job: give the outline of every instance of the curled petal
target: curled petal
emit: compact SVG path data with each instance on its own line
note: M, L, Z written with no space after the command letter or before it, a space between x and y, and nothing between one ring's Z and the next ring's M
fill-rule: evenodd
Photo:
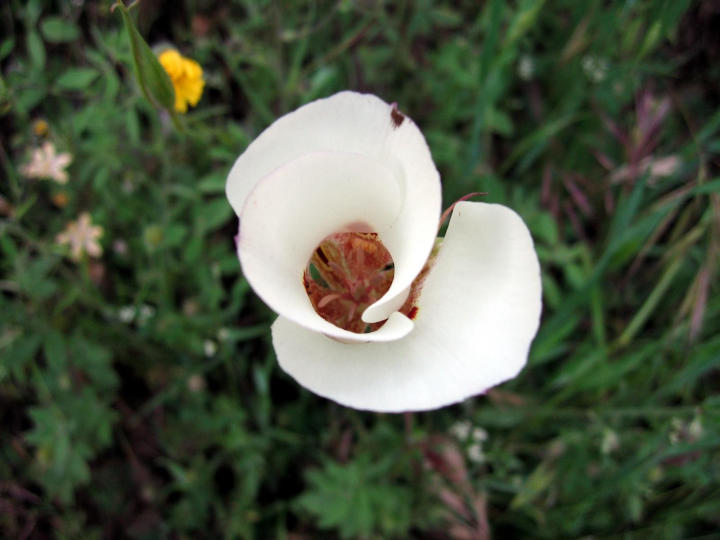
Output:
M314 250L328 233L346 229L383 231L391 227L403 201L392 171L365 156L352 154L316 152L294 160L266 176L249 196L244 207L238 239L238 254L245 275L255 291L273 310L307 328L340 339L358 341L399 339L413 328L411 320L398 313L376 332L361 335L341 329L320 317L312 306L302 280L303 273Z
M441 200L439 177L422 134L411 120L377 97L350 92L342 92L331 97L310 103L277 120L260 135L237 160L228 177L227 197L241 220L238 251L245 275L258 294L279 314L307 328L341 339L359 341L395 340L410 331L413 323L396 311L406 299L411 282L422 268L433 246ZM315 248L326 236L344 230L364 230L376 232L392 256L395 264L394 280L387 292L363 313L363 320L370 323L390 319L380 330L366 334L356 334L338 329L314 313L301 282L304 269Z
M432 409L460 401L514 377L525 364L530 344L538 328L541 306L540 270L530 234L520 217L505 206L463 202L456 206L437 260L426 281L419 299L414 331L398 341L362 345L341 343L310 331L282 316L273 324L273 342L280 365L301 384L316 393L355 408L389 412Z

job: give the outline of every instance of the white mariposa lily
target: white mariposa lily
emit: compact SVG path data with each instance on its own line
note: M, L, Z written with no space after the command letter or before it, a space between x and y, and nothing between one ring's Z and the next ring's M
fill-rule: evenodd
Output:
M505 206L475 202L459 202L454 208L445 238L435 248L441 205L441 184L426 141L413 121L376 96L346 91L305 105L273 122L238 158L228 176L226 195L240 219L237 250L244 275L257 294L279 315L272 327L273 344L281 367L307 389L347 406L376 411L395 412L431 409L458 402L516 376L526 362L529 346L538 328L541 309L540 270L532 239L521 217Z

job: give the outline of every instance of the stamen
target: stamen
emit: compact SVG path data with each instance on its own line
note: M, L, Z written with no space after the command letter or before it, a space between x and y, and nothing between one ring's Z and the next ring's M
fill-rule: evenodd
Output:
M314 251L303 277L306 290L313 306L320 316L339 327L357 333L365 333L380 328L385 322L368 324L361 320L361 316L365 309L383 295L390 288L394 275L394 265L391 256L378 237L376 233L350 231L329 235Z
M324 307L331 302L341 297L341 295L336 293L335 294L331 294L327 295L321 299L318 303L317 307L319 308L323 308Z
M394 279L394 263L390 254L375 233L359 232L343 232L328 236L314 251L303 276L303 281L309 298L315 310L322 318L343 329L358 333L373 332L386 322L367 324L361 318L363 312L386 293ZM438 239L425 265L411 285L408 298L398 311L411 319L415 319L419 313L417 304L425 281L434 264L442 239ZM456 202L468 199L482 193L471 193ZM443 221L452 209L454 204L443 214Z

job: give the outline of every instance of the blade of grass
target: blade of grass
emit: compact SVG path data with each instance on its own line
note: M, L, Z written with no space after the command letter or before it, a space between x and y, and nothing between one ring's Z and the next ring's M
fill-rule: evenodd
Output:
M663 274L655 287L641 307L637 312L617 341L617 346L624 347L628 345L653 313L658 304L672 283L677 273L681 268L685 260L684 255L680 254L674 258Z
M465 168L465 178L469 178L476 166L483 158L484 153L480 141L484 126L485 112L489 105L486 101L486 93L483 89L497 47L503 3L499 0L492 0L481 16L487 16L487 33L483 41L479 69L479 88L475 105L473 121L468 146L468 156Z

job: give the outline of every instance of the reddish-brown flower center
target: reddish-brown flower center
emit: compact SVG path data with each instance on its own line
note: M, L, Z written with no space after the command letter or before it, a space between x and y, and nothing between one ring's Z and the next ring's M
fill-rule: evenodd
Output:
M318 314L326 320L339 327L357 333L366 333L379 329L385 322L367 323L362 320L364 310L383 296L390 287L394 276L394 265L392 257L375 233L361 232L345 232L333 234L324 239L316 249L309 261L303 277L306 290L313 306ZM419 311L416 306L423 283L435 259L436 251L434 249L428 261L411 286L409 296L399 311L413 320Z
M359 232L344 232L330 235L318 246L310 259L304 275L304 284L309 297L317 313L326 320L343 329L358 333L371 332L381 327L385 321L371 324L363 322L361 317L364 310L380 298L389 289L394 277L393 259L378 237L377 233Z

